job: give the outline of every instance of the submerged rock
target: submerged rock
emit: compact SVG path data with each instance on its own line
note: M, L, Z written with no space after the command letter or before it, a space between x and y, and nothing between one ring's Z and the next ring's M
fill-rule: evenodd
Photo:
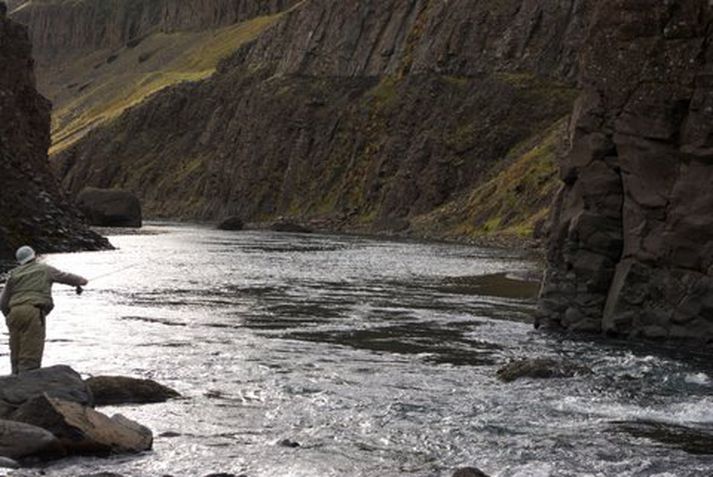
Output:
M312 233L312 230L306 227L295 222L290 221L286 220L278 220L270 225L269 228L270 230L279 232L296 233Z
M77 205L87 218L91 225L107 227L133 227L138 228L142 226L142 216L141 205L138 198L130 192L118 189L85 188L77 195Z
M279 446L291 448L296 448L301 447L299 443L290 439L282 439L284 440L280 440L277 444Z
M13 414L12 419L48 430L57 437L63 449L70 455L101 455L113 453L133 453L152 449L153 437L151 430L119 414L109 417L90 408L77 403L54 398L44 395L25 403Z
M59 446L58 440L51 432L36 426L25 423L4 420L0 420L0 467L8 467L9 465L3 465L3 458L17 459L45 452L51 449L56 451Z
M522 378L542 379L572 377L578 375L592 373L591 369L573 363L546 358L536 358L534 359L523 359L512 362L504 366L497 371L497 375L499 379L505 382L510 382Z
M481 471L477 468L473 467L465 467L463 468L457 469L454 473L452 477L490 477Z
M174 390L149 379L142 379L118 376L97 376L86 379L86 383L91 390L96 405L110 405L132 403L150 403L163 402L173 398L180 397L180 394Z
M238 217L233 216L226 219L221 222L217 227L220 230L234 231L238 231L243 230L244 226L244 222Z
M31 399L44 394L48 396L76 402L85 405L92 406L94 402L91 390L78 373L68 366L60 365L31 371L16 375L0 377L0 418L7 418L21 405Z

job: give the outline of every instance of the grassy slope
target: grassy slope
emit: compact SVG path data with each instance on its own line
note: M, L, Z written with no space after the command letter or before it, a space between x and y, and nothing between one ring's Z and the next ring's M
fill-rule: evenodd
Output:
M471 239L487 242L509 242L532 238L537 228L542 226L548 215L550 203L559 185L557 159L568 151L567 128L569 118L563 118L548 130L513 148L505 162L494 169L489 180L432 212L419 217L413 221L413 230L418 234L450 239Z
M138 44L127 46L118 51L100 51L72 58L62 64L42 71L40 88L55 104L52 133L53 143L50 154L64 149L74 143L92 129L118 116L126 109L141 102L150 95L162 89L183 81L197 81L212 75L219 61L256 37L279 18L279 14L254 19L215 31L199 32L157 33L145 38Z

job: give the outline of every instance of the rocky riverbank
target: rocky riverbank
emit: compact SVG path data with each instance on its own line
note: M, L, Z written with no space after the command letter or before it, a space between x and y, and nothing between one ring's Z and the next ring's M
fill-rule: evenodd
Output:
M113 376L93 377L85 381L77 372L66 366L54 366L12 376L0 377L0 457L25 462L55 459L73 455L105 455L142 452L151 449L153 441L153 433L147 428L119 414L109 417L93 408L98 405L159 402L178 397L178 393L150 380Z

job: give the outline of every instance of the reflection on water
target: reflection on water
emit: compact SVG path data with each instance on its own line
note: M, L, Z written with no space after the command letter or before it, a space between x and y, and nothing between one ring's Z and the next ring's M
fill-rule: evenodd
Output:
M258 476L447 476L458 466L475 465L498 477L577 476L705 476L713 463L708 447L713 410L710 360L679 352L535 332L530 324L537 284L515 278L536 271L536 265L515 253L454 245L380 241L366 238L250 232L233 233L188 226L155 225L147 229L158 234L111 237L118 251L56 255L47 258L54 265L95 279L80 298L68 288L56 287L56 310L49 318L46 364L67 363L86 374L120 374L154 378L179 390L186 398L171 403L122 407L119 411L150 426L157 435L154 452L108 460L72 459L53 464L50 474L65 477L110 470L134 476L190 476L221 472ZM522 356L563 357L593 367L594 374L570 379L500 383L494 376L498 366ZM0 361L0 372L9 372L6 358Z

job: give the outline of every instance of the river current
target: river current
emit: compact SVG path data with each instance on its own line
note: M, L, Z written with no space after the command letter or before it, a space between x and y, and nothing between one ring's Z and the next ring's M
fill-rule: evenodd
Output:
M152 224L144 234L110 236L117 251L48 255L47 263L94 279L81 297L62 285L55 285L56 310L50 315L44 365L69 364L86 376L108 374L151 378L178 390L184 398L166 403L101 409L108 414L119 412L153 429L155 437L153 452L107 459L71 458L13 475L75 476L109 470L129 476L202 476L219 471L252 477L401 476L450 476L457 467L475 466L496 477L602 476L693 477L713 475L713 367L710 356L645 345L599 341L537 331L531 326L536 285L518 279L541 266L522 253L465 246L342 236L284 234L268 232L224 232L196 226ZM591 367L594 374L568 379L497 381L495 371L510 360L524 357L560 357ZM6 333L0 340L0 374L9 373Z

